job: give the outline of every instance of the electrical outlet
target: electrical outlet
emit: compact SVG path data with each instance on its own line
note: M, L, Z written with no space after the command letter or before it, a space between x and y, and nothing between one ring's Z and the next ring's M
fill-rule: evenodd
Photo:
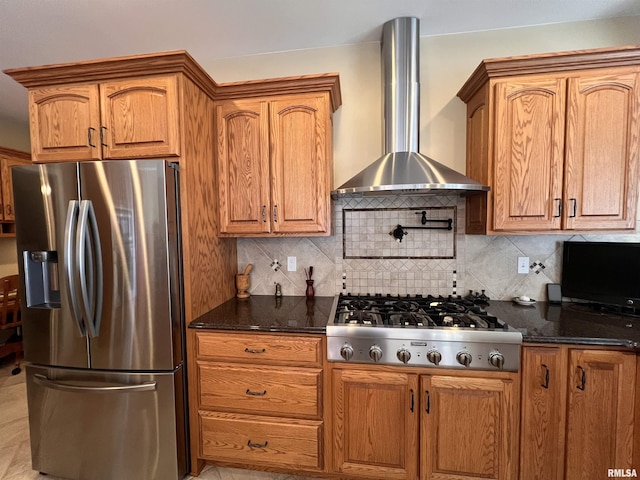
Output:
M529 257L518 257L518 264L517 268L518 274L525 274L529 273Z
M295 256L291 256L287 257L287 265L288 271L293 272L297 271L297 260Z

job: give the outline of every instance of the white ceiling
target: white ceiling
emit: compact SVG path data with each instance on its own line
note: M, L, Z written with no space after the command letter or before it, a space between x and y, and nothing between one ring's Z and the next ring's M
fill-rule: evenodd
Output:
M380 40L382 24L389 19L402 16L414 16L420 18L421 36L427 36L624 16L640 15L640 1L636 0L108 0L0 0L0 69L77 61L98 58L181 49L188 50L200 64L221 58L376 41ZM5 75L0 75L0 115L19 122L27 122L26 90Z

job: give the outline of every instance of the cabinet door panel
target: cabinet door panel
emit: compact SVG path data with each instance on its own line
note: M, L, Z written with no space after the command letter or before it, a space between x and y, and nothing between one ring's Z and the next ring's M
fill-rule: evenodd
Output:
M11 153L7 151L3 152L3 149L0 149L0 176L2 195L2 212L0 215L0 219L9 222L15 221L13 190L11 167L21 165L27 165L31 164L28 154L22 154L21 152Z
M422 480L502 479L507 480L515 479L517 468L517 445L515 411L517 403L513 381L502 379L473 378L440 376L422 376L421 381L422 402L421 443L422 458L421 475Z
M337 370L333 370L334 404L334 463L336 471L366 478L405 479L414 479L417 475L418 452L417 435L417 376L401 373Z
M253 234L270 232L271 204L269 198L269 133L268 102L257 100L235 100L219 102L216 107L216 116L220 217L220 228L222 233L237 234Z
M133 158L174 156L180 154L179 122L178 81L176 77L172 76L108 82L100 85L100 89L103 125L106 129L103 133L103 158Z
M522 376L521 440L520 447L520 480L563 480L565 434L566 368L566 351L559 347L527 347L523 349Z
M599 479L604 477L609 468L632 468L634 386L633 381L635 377L635 355L621 352L588 350L570 350L569 362L566 458L565 480Z
M634 228L636 217L638 177L638 135L640 108L639 89L639 73L599 75L569 79L567 133L567 143L565 173L566 229L597 229Z
M495 143L494 188L494 230L547 230L560 228L559 208L561 195L564 135L565 81L561 78L500 82L496 84Z
M328 112L328 95L320 96L297 96L293 98L273 101L270 106L271 142L273 217L273 231L281 233L309 233L326 232L328 227L330 196L331 162L326 160L331 148L330 138L331 132L330 118Z
M97 160L101 160L101 153L99 136L100 120L99 94L97 84L37 88L29 90L30 120L30 127L32 147L33 162Z

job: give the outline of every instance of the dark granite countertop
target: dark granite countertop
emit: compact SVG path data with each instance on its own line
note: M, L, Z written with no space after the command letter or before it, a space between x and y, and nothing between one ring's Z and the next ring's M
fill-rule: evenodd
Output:
M532 306L523 306L507 301L491 301L486 310L523 333L523 342L579 344L607 346L617 346L627 348L640 349L640 317L621 315L613 311L600 310L588 304L572 303L564 303L560 305L550 304L546 302L538 302Z
M226 302L192 321L189 327L194 328L239 331L258 331L292 333L313 333L324 334L335 297L319 297L309 300L304 296L285 296L281 297L256 295L245 299L234 298Z
M520 331L523 335L524 342L535 343L554 343L613 346L640 350L640 317L624 316L612 311L599 310L587 304L567 303L560 305L538 302L532 306L521 306L510 301L491 301L486 310ZM324 334L335 297L316 297L308 302L305 296L285 296L281 297L256 295L246 299L234 298L192 321L189 328L237 331L257 331L291 333L311 333Z

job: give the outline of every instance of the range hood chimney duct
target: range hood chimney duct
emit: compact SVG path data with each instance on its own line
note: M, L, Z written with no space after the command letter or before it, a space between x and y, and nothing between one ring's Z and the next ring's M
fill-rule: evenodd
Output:
M382 41L384 124L384 155L341 186L332 193L334 197L350 194L418 194L441 193L466 193L487 191L489 188L419 153L420 87L419 76L420 72L419 59L419 20L414 17L401 17L386 22L383 27Z

